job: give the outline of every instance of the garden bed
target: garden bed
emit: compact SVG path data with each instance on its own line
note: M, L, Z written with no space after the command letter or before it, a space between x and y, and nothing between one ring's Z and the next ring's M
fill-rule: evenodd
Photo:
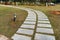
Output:
M55 14L60 15L60 11L51 11L52 14Z

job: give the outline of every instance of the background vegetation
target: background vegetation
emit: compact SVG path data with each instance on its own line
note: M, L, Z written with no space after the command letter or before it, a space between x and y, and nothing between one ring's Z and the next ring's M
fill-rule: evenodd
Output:
M16 5L19 4L17 5L22 4L36 4L49 2L60 3L60 0L0 0L1 5L2 4L7 4L5 5L10 4L11 5L12 4Z

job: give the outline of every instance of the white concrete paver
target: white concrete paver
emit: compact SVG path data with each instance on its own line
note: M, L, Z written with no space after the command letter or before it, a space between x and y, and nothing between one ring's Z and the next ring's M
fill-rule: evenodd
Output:
M27 17L27 19L36 19L36 17Z
M37 20L31 19L25 19L31 21L35 21Z
M50 21L38 21L38 23L50 23Z
M25 21L24 24L26 23L27 24L35 24L35 22L33 22Z
M38 27L51 27L51 25L49 24L38 24Z
M36 21L36 19L25 19L27 20Z
M35 27L35 25L26 25L24 24L20 27L25 28L29 28L34 29Z
M50 34L54 34L53 29L45 28L37 28L36 32L46 33Z
M17 34L14 34L12 37L13 40L31 40L31 37L26 36Z
M17 32L15 33L20 33L24 34L31 35L33 34L33 30L23 29L19 28Z
M48 19L48 18L41 15L42 16L38 15L38 18L43 18Z
M36 32L35 39L36 40L55 40L55 37L50 35L38 34Z
M47 16L42 12L37 10L33 10L38 14L38 17L43 17L47 18Z
M48 20L49 22L49 19L39 18L38 17L38 22L40 20L44 20L44 21Z
M38 14L38 18L43 18L48 19L48 17L43 15Z
M31 19L36 20L36 18L28 18L26 19Z

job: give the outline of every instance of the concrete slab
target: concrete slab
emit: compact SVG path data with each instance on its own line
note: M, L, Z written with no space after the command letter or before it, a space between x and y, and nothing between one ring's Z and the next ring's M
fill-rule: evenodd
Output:
M38 21L38 23L50 23L50 21Z
M29 28L34 29L35 27L35 25L26 25L24 24L20 27L25 28Z
M34 19L24 19L26 20L37 21Z
M29 20L24 20L27 21L32 22L36 22L36 20L31 20L27 19Z
M37 28L36 32L46 33L50 34L54 34L53 29L45 28Z
M35 17L27 17L27 19L36 19L36 15Z
M34 17L36 15L28 15L28 17Z
M49 24L39 24L36 26L41 27L51 27L51 25Z
M38 17L38 19L47 19L49 18L43 17Z
M26 21L29 22L37 22L35 21L29 20L25 20L26 23Z
M44 15L45 16L41 15L38 15L38 18L48 18L48 17Z
M31 37L26 36L22 35L14 34L14 36L12 36L12 39L15 40L31 40Z
M34 12L34 14L32 13L28 14L28 17L32 17L36 16Z
M31 35L33 34L33 30L23 29L19 28L17 32L15 33L20 33L24 34Z
M38 15L38 16L47 17L43 12L34 10Z
M26 20L36 21L36 18L26 18Z
M49 19L42 18L38 18L38 22L40 20L44 21L43 20L47 21L46 20L50 21L49 20Z
M55 40L55 36L47 35L41 34L37 34L36 32L35 39L36 40Z
M36 18L26 18L28 19L32 19L36 20Z
M28 21L24 22L24 24L35 24L37 22L31 22Z

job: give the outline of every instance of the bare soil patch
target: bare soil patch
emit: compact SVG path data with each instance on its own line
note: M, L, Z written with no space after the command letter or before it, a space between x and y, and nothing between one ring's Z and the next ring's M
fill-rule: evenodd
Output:
M0 40L9 40L9 38L3 35L0 35Z
M52 14L55 14L60 15L60 11L51 11Z

